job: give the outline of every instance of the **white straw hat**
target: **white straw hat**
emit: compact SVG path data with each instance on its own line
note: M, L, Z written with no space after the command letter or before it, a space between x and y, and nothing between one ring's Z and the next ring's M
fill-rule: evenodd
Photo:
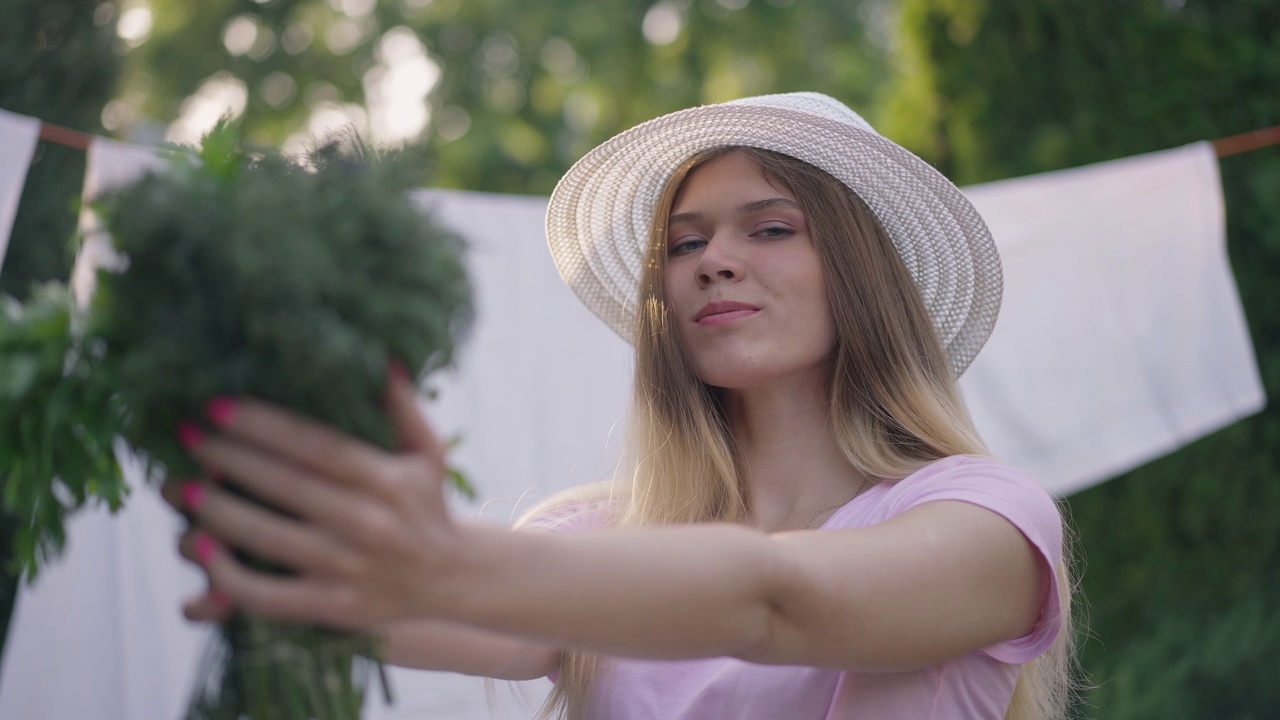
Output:
M728 146L746 146L774 151L808 162L841 180L867 203L885 228L918 287L954 373L959 377L991 334L1002 296L1002 272L998 254L984 221L960 190L925 161L875 132L863 118L833 98L818 93L792 93L754 97L683 110L645 122L606 141L578 161L559 182L550 199L546 220L549 247L562 278L591 310L628 342L632 342L643 264L657 202L669 178L682 163L703 150Z

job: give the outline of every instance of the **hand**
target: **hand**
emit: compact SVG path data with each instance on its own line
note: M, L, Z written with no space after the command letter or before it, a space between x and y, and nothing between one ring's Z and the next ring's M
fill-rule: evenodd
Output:
M168 501L191 515L194 528L179 541L182 555L204 566L210 580L211 592L186 604L186 614L193 619L224 619L232 605L262 616L362 629L390 620L426 614L444 602L434 581L457 564L462 531L447 514L443 491L446 472L444 448L417 407L413 387L403 373L392 373L387 406L401 439L402 453L391 453L265 403L249 399L217 400L210 404L210 416L218 433L205 436L192 426L183 426L184 443L210 476L234 483L247 493L294 516L289 517L235 495L214 482L167 480L163 492ZM250 569L237 560L228 546L293 570L294 576L273 575Z

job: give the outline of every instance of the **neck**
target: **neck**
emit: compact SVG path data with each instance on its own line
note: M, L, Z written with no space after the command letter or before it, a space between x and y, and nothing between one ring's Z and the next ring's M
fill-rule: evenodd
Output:
M725 406L729 423L740 452L749 507L748 523L769 532L804 529L808 522L819 525L838 507L870 485L849 463L839 448L828 421L828 401L823 392L823 383L810 380L798 380L749 390L725 390Z

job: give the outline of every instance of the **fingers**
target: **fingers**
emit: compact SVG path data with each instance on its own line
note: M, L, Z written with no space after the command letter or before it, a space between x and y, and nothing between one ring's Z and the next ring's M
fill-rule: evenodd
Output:
M387 453L371 444L276 406L249 398L224 398L213 399L206 405L206 414L219 433L259 448L269 454L277 455L300 467L352 486L363 486L379 476ZM189 453L217 470L231 470L220 466L218 459L207 452L210 439L191 424L184 424L178 432Z
M340 533L353 522L350 515L362 506L360 495L353 489L326 482L301 468L262 451L255 447L216 436L203 439L197 458L203 462L216 464L221 475L252 496L293 515L313 521ZM161 489L167 500L181 511L192 510L181 497L184 484L180 481L170 481Z
M335 626L351 626L353 615L349 607L342 613L336 612L334 600L339 595L330 587L325 587L323 581L310 576L284 576L253 570L243 565L227 547L205 532L195 531L185 534L179 544L180 553L187 559L203 568L207 576L210 588L205 594L187 600L183 606L183 614L188 620L222 622L230 618L235 610L243 610L266 618L321 622Z
M204 553L201 561L209 577L210 584L223 593L231 605L255 615L266 618L319 623L342 628L358 628L360 615L350 594L319 579L305 576L296 577L278 576L252 570L239 563L232 554L219 546ZM204 611L204 604L197 598L193 611Z
M215 590L187 601L183 613L195 620L225 620L232 606L257 615L348 627L369 614L367 586L397 588L406 562L416 556L423 529L450 523L440 490L445 476L445 448L418 407L417 394L405 371L390 371L386 403L404 452L392 453L314 421L258 400L217 398L205 410L214 433L186 422L177 431L187 451L211 476L235 485L169 479L161 490L166 502L185 513L197 529L180 541L181 554L204 568ZM248 567L239 560L250 556L292 570L296 575L278 575ZM395 600L394 592L370 596Z
M234 538L234 546L254 556L301 573L328 576L354 574L361 562L351 548L333 536L306 524L279 514L253 502L245 500L214 486L188 484L184 489L184 502L202 529L216 538ZM202 531L187 534L180 542L180 550L184 556L202 564L207 558L201 556L203 539L206 553L212 550L206 546L212 539Z
M253 482L259 476L253 459L271 457L279 467L295 466L291 477L328 478L353 491L369 491L395 506L406 502L407 494L424 489L434 492L442 485L445 473L445 450L417 406L415 390L405 375L391 380L388 395L389 412L409 453L397 455L271 405L250 399L218 399L209 403L209 414L220 433L208 436L192 424L184 424L178 431L189 453L212 474L233 476L244 484L255 484L254 493L267 497L269 492L278 504L286 505L299 489L295 483L291 489Z

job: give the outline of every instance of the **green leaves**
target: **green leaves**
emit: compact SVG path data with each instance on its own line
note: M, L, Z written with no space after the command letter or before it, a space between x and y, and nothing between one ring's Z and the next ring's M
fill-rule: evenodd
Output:
M213 176L225 183L234 181L245 159L239 148L239 135L229 115L224 115L204 139L200 148L199 157L205 169Z
M102 215L128 265L121 273L101 273L88 335L105 350L103 359L129 412L124 434L129 444L176 475L199 472L178 446L173 430L180 421L200 419L204 403L216 395L252 395L290 407L387 448L395 437L381 406L389 358L398 358L418 376L449 363L456 338L465 330L471 317L469 288L461 259L462 239L419 214L404 193L421 182L426 161L418 151L406 150L375 156L356 143L328 142L299 163L272 152L253 157L234 148L235 129L223 122L200 150L201 163L180 163L165 175L152 174L102 200Z
M25 305L9 297L0 298L0 440L0 506L16 523L11 571L30 579L65 546L67 515L96 498L114 510L120 507L127 490L111 444L121 424L107 377L96 367L75 335L77 317L73 299L64 285L52 283L39 287Z

